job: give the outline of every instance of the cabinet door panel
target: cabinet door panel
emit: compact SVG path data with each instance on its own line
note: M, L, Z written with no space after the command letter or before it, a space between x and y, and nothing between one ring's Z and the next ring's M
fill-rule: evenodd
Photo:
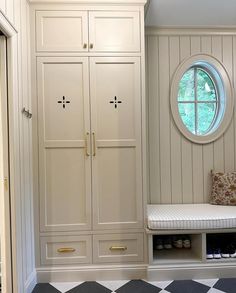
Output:
M36 11L36 33L37 51L52 51L56 52L61 51L88 51L88 47L84 48L84 44L88 44L88 12L86 11Z
M40 215L41 231L65 231L70 230L87 229L91 227L90 219L91 191L91 161L86 154L86 147L90 147L86 140L86 133L90 131L90 117L88 87L88 58L66 57L39 57L37 64L38 96L39 152L40 199Z
M93 200L94 228L98 229L127 228L142 227L142 191L141 148L141 118L140 75L140 67L139 58L131 57L118 57L114 58L110 57L105 58L99 57L97 58L91 58L90 67L91 86L92 128L94 135L94 144L95 150L93 160Z
M103 52L136 52L140 51L140 31L139 12L100 11L96 11L94 12L89 12L89 40L90 44L93 44L93 49L90 51Z

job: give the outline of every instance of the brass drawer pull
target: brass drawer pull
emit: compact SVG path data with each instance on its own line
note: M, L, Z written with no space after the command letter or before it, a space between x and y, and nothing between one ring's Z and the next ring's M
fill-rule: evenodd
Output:
M86 49L87 48L87 44L85 43L84 42L83 48Z
M56 250L60 253L65 253L74 252L77 250L73 248L60 248Z
M127 247L125 246L111 246L110 249L112 251L123 251L127 250Z
M89 137L89 133L87 132L85 136L85 150L86 156L90 156L88 149L88 143Z
M90 47L90 49L93 49L94 46L91 42Z
M94 131L92 134L93 136L93 156L96 156L96 139Z

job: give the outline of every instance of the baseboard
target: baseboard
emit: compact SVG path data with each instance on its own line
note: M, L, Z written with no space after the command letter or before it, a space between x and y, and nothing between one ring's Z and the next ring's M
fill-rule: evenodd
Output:
M192 264L187 265L183 265L161 266L148 266L147 273L147 279L150 281L158 281L173 280L196 279L204 279L227 278L235 278L236 272L236 266L232 264L218 264L208 264L190 265Z
M33 289L37 283L37 274L35 269L30 275L26 282L25 281L25 285L24 288L25 286L24 292L27 293L32 293Z
M104 280L113 280L145 279L147 271L147 265L142 264L142 265L136 264L138 265L132 265L102 265L78 267L41 267L36 269L37 273L37 278L38 282L72 282L81 281Z

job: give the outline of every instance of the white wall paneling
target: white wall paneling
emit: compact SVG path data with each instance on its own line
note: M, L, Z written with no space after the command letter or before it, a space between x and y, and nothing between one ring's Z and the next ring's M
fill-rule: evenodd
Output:
M9 0L1 2L1 6L0 19L5 19L5 22L15 30L14 34L10 34L2 25L2 31L9 37L8 42L8 59L9 89L10 129L14 133L10 133L10 153L14 161L11 165L12 175L11 173L12 183L11 201L12 207L13 251L14 291L15 293L31 292L36 281L35 277L33 223L32 180L32 151L31 120L27 119L21 112L23 107L31 111L30 94L30 88L29 39L29 3L25 0Z
M226 68L231 79L235 84L236 62L236 47L235 36L229 32L215 33L200 31L195 30L192 36L188 29L188 34L183 30L147 30L146 39L147 53L146 51L147 67L147 80L149 108L149 165L150 203L193 203L208 202L211 184L210 179L210 170L213 169L220 171L231 171L235 169L236 143L235 131L236 118L235 114L230 125L222 137L216 140L215 142L203 145L194 144L183 137L177 128L172 118L169 101L170 85L173 74L182 60L194 54L203 53L209 54L220 60Z

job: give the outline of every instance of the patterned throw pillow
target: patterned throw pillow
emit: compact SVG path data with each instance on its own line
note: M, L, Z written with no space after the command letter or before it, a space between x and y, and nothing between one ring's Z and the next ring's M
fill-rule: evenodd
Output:
M220 173L222 172L215 172L211 171L212 177L212 190L210 203L212 204L219 205L236 205L236 172Z

